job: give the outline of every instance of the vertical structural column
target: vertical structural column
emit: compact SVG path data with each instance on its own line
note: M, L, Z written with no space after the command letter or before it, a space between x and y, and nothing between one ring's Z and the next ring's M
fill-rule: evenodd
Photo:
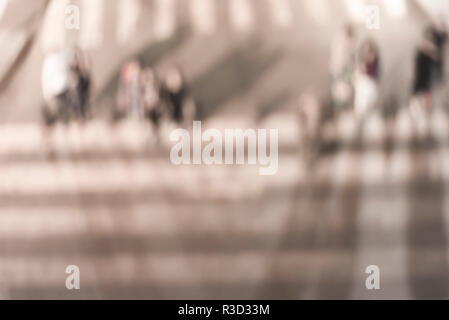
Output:
M215 6L216 4L215 0L189 0L190 8L190 15L192 24L196 33L203 35L208 35L214 32L216 28L216 10Z
M64 47L66 39L65 18L65 8L70 4L70 0L52 0L49 5L45 16L44 21L42 36L42 46L43 52L47 52L51 50L60 48Z
M155 21L154 27L155 39L162 40L168 38L173 35L176 29L176 0L156 0L155 4L154 23Z
M292 12L291 4L290 0L267 0L273 18L273 22L275 26L283 28L289 27L293 21L293 16Z
M117 41L120 45L126 43L129 38L135 33L138 22L140 16L141 8L141 0L119 0L117 8Z
M88 50L94 49L99 47L102 43L104 38L104 29L103 31L104 22L105 0L83 0L82 3L81 26L81 31L80 44L83 49Z
M254 13L253 9L249 0L229 0L230 6L230 20L232 25L236 31L241 32L246 32L251 31L254 27L255 20Z

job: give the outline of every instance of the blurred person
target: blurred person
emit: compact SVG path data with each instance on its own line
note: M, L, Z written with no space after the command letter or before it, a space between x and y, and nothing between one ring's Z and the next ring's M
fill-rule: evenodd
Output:
M42 86L44 101L43 113L45 122L49 125L59 121L66 123L76 117L81 117L79 118L86 119L88 99L89 101L91 77L89 69L86 63L86 58L81 50L77 48L69 49L55 50L45 55L42 70Z
M142 104L140 83L141 77L141 65L139 61L135 60L132 60L125 63L122 68L120 75L117 102L117 108L115 118L119 119L130 116L140 119L141 118Z
M163 87L163 97L170 111L173 121L178 124L183 124L189 126L191 126L195 117L196 109L196 105L191 95L181 68L175 65L172 65L167 69L164 80Z
M439 54L437 46L435 44L431 29L426 29L417 50L415 58L415 71L413 88L413 92L410 104L412 115L416 117L420 117L424 111L424 113L430 113L433 103L432 87L435 70L434 65L439 61Z
M300 97L298 107L299 105L300 138L303 148L304 155L306 159L310 159L310 157L314 148L317 147L320 131L321 122L322 118L322 112L321 108L320 103L315 94L309 91L305 91Z
M378 97L378 86L380 71L380 60L379 51L373 40L367 40L362 46L360 52L359 59L355 73L354 84L355 95L354 96L354 103L355 113L358 118L359 119L363 118L370 109L374 106Z
M331 98L333 107L338 110L346 108L352 104L353 96L353 76L355 68L356 56L356 42L355 31L351 25L346 25L342 31L337 35L332 44L330 58L331 88Z
M437 60L434 63L434 67L432 79L433 79L433 98L435 105L439 106L443 105L444 101L445 87L444 89L445 77L445 58L447 38L447 31L445 22L442 16L436 22L432 24L430 28L430 32L433 38L433 42L436 47L438 54Z
M77 119L86 120L87 114L87 108L89 99L91 79L90 71L83 52L79 49L75 47L58 50L52 50L44 56L41 79L44 102L42 110L44 121L47 128L51 128L59 123L68 125L70 121ZM51 149L51 134L52 130L45 129L43 134L47 146L50 147L50 152L53 153Z
M151 122L154 136L157 142L159 141L159 132L160 122L162 118L163 114L163 110L161 98L161 86L159 80L155 71L151 68L145 68L142 72L141 78L142 94L143 106L143 110L145 118Z
M45 55L42 68L41 82L44 101L43 112L44 120L47 125L51 125L60 120L67 121L69 116L68 105L71 99L70 94L71 94L70 90L73 82L72 75L70 68L70 50L53 50Z
M72 68L73 76L75 77L77 98L75 107L76 107L77 116L81 118L83 121L87 119L89 108L89 101L91 89L91 73L90 68L87 57L83 51L79 48L77 46L74 50L74 56L72 65L71 70Z
M445 52L447 40L447 32L445 23L442 17L436 22L432 24L429 32L432 34L433 42L438 52L438 57L434 64L435 72L433 78L436 85L439 85L444 79L445 56Z

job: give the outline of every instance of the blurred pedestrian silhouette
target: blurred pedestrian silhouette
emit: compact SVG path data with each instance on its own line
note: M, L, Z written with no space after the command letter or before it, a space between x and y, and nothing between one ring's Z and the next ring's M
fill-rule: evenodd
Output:
M142 119L142 102L140 82L141 80L141 63L137 60L130 60L123 65L120 75L118 92L117 93L117 104L114 117L116 120L131 117L135 119Z
M315 154L315 151L319 148L320 136L320 132L323 118L323 114L320 102L315 93L307 89L299 98L299 122L300 132L301 152L301 156L306 159L307 162L312 159Z
M372 40L367 40L362 46L360 50L359 60L356 68L354 86L355 90L354 105L356 115L360 119L364 117L367 113L376 103L378 96L378 84L380 76L380 60L379 51L374 41Z
M353 76L355 68L356 56L356 46L355 31L351 25L346 25L342 31L337 35L332 44L330 62L331 84L331 96L332 104L336 111L347 108L352 105L354 92L353 85Z
M91 72L87 61L87 57L81 49L74 47L75 48L60 50L54 50L45 55L42 70L42 89L44 101L43 110L44 121L47 125L51 125L59 121L66 123L74 119L80 119L85 120L87 116L91 84Z
M190 93L190 91L183 73L180 67L172 64L167 70L165 76L163 88L163 96L164 98L173 121L178 124L183 124L189 127L191 126L196 114L196 105L194 100Z
M145 118L150 122L152 129L152 134L156 142L160 141L159 140L159 131L160 123L164 115L164 111L162 102L161 97L161 85L156 73L152 68L148 67L143 70L141 77L141 85L143 105L143 111Z
M424 32L423 37L417 49L415 60L415 73L414 77L413 93L410 105L412 115L419 118L423 112L427 113L431 110L433 103L432 87L435 76L435 65L438 65L440 58L438 48L435 44L432 28L427 28Z
M445 49L447 41L447 32L445 23L442 17L437 22L433 23L431 27L429 32L431 33L436 49L438 53L438 57L434 64L435 71L434 77L434 81L435 79L437 85L441 83L444 79L445 55Z
M90 111L90 107L89 98L90 98L92 82L89 62L87 57L84 53L80 48L76 47L74 51L74 59L72 67L72 71L75 77L76 85L75 85L77 94L76 97L77 97L75 106L77 115L82 121L85 121L89 115Z

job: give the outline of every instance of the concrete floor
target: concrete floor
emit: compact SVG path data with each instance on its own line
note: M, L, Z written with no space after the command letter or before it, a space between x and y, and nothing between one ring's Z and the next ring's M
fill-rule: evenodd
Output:
M396 118L388 123L377 113L373 113L359 135L355 129L346 134L345 144L340 138L329 140L317 159L307 166L294 147L281 139L278 175L262 177L255 166L177 167L170 164L167 149L140 151L130 133L133 127L104 133L103 137L66 133L67 145L75 147L59 149L57 141L63 136L63 130L54 132L55 153L33 151L33 143L12 153L2 153L0 164L1 179L0 184L0 280L3 298L234 298L242 299L261 298L309 299L314 298L448 298L447 274L448 254L446 238L449 214L447 186L449 174L445 164L449 156L449 119L444 110L436 109L430 120L432 127L427 137L422 129L427 123L413 122L405 109L401 109ZM65 290L65 267L76 264L81 269L81 291ZM367 265L378 265L381 271L381 291L369 291L365 287ZM106 146L98 143L108 138L115 142ZM287 114L282 122L294 125Z

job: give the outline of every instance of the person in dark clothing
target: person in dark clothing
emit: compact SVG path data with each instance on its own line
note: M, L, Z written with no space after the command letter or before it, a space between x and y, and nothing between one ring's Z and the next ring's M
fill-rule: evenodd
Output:
M432 72L432 68L435 61L431 54L424 50L419 50L417 53L415 63L415 77L414 90L413 90L415 94L426 93L431 89Z
M75 84L74 85L74 91L75 96L72 107L75 114L78 117L83 121L87 119L91 85L91 77L87 61L87 59L84 54L79 48L75 48L74 53L73 62L71 68Z
M159 140L159 129L161 120L163 116L163 111L161 99L161 88L160 83L156 74L152 68L146 68L142 71L141 78L142 101L143 109L143 113L145 118L150 121L152 125L153 134L158 142Z
M422 120L424 116L428 124L430 112L431 113L434 102L433 92L433 88L435 73L435 62L439 59L438 49L435 45L431 30L429 29L425 29L424 36L417 50L415 58L415 77L412 90L413 90L412 96L410 102L410 110L413 117L417 120Z
M191 96L181 69L177 66L173 66L168 69L165 78L163 92L163 96L169 108L172 118L176 123L180 124L180 123L193 121L195 110L195 105Z
M187 88L183 87L176 91L166 90L165 92L165 96L169 102L171 110L173 120L178 123L184 122L183 106L187 96L188 96L188 92Z
M78 82L76 88L78 95L78 109L79 115L83 121L88 117L89 103L90 91L91 85L91 81L90 74L79 70L78 73L79 79L78 77Z
M444 76L444 64L445 48L447 40L447 33L444 22L441 20L440 22L436 23L430 27L430 32L432 36L433 42L438 52L438 59L434 63L434 81L438 84L443 80Z
M426 109L430 109L433 103L432 94L432 83L434 75L434 67L439 58L438 49L434 44L431 30L427 29L425 33L422 41L418 48L415 59L415 78L413 88L413 96L416 97L423 96L424 100L424 105Z

